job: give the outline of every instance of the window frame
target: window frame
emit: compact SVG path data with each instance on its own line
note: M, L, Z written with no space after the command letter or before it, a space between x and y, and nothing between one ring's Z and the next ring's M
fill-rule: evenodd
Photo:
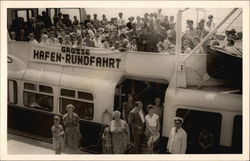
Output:
M7 86L7 90L8 94L7 92L8 98L7 97L8 104L16 105L18 101L18 90L17 81L12 79L8 79ZM13 94L14 98L14 103L9 102L9 82L12 81L14 83L13 88L15 91L14 96Z
M59 104L59 113L63 115L63 113L61 111L62 107L61 106L61 99L66 99L74 101L89 103L92 103L93 105L93 114L92 119L85 119L80 116L79 117L80 120L84 120L91 121L94 119L95 105L95 100L94 102L95 96L93 93L94 92L82 90L80 89L76 89L64 87L60 87L62 88L59 88L59 94L58 98ZM75 91L75 97L63 96L61 94L61 89L64 89L71 90ZM82 92L87 93L92 95L93 99L93 100L84 99L80 98L78 98L78 92Z
M47 112L53 112L54 110L54 98L53 91L53 87L48 85L37 83L25 81L23 84L23 106L27 108L40 111ZM26 92L35 94L48 96L52 97L52 109L50 111L44 110L39 109L35 108L25 105L24 101L25 97L24 96L25 94L24 93ZM40 85L41 85L49 87L52 89L52 93L42 92L40 92L39 84ZM24 84L27 83L34 84L35 86L35 90L27 89L24 88Z
M190 111L197 112L207 113L215 116L216 114L217 116L217 121L220 121L220 124L217 125L219 125L218 129L217 133L218 132L217 138L215 140L215 134L214 137L214 142L215 146L217 143L219 146L220 142L220 138L222 127L223 114L221 112L217 111L214 111L210 110L212 111L207 110L194 108L189 106L190 107L186 106L179 106L177 105L175 109L174 117L182 117L184 120L183 116L177 115L177 111L180 110L187 110L187 112L185 112L184 116L189 114ZM184 127L185 119L184 122L182 125L182 129ZM187 113L188 111L188 114ZM190 138L190 135L189 136Z

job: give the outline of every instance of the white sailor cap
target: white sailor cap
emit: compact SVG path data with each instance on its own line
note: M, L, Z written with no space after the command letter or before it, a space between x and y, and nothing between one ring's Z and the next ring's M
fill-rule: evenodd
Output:
M179 117L174 117L174 121L181 121L182 124L184 122L183 118Z

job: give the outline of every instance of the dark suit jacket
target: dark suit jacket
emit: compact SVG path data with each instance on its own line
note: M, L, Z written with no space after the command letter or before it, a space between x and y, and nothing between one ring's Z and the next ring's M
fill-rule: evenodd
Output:
M128 122L129 113L132 109L133 111L134 106L135 108L135 103L133 102L130 106L129 102L124 102L123 104L122 111L122 115L124 120Z
M138 112L137 112L135 108L134 109L130 111L129 115L128 122L132 129L132 133L138 135L139 135L143 134L145 129L145 122L143 123Z

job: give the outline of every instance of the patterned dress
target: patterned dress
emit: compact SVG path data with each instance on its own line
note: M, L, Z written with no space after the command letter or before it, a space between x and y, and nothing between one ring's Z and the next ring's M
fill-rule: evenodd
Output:
M112 120L110 124L111 134L112 134L113 152L115 154L124 154L127 148L129 141L129 127L127 123L123 120L119 119L121 120Z
M64 124L66 127L64 138L64 145L67 150L71 153L77 153L79 152L80 142L81 136L79 128L79 116L75 113L74 112L71 118L67 112L63 117L63 120Z

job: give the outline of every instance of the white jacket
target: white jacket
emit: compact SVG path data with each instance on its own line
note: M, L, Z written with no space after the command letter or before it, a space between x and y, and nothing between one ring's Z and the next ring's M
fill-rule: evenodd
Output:
M183 128L178 129L178 130L179 131L175 132L176 127L173 127L170 132L167 148L168 149L170 153L175 154L185 154L187 145L187 134Z

